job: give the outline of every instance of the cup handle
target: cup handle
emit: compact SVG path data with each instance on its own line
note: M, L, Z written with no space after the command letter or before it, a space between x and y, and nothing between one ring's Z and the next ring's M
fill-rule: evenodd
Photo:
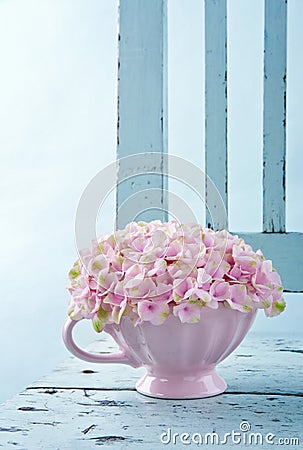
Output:
M93 363L116 363L125 364L129 365L133 367L139 367L140 365L137 360L133 357L127 349L123 349L116 353L108 354L101 354L91 353L81 349L74 341L72 333L73 329L78 322L68 317L63 327L62 333L62 337L65 345L68 350L75 356L85 361Z

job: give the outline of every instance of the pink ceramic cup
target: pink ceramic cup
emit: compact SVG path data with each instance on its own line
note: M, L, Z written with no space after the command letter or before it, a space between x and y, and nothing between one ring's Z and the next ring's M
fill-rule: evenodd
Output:
M138 392L149 396L170 399L184 399L208 397L219 394L225 391L227 386L225 381L216 373L215 366L227 357L241 342L247 333L255 318L257 312L243 313L227 308L221 304L218 309L204 308L201 314L201 320L197 323L181 323L178 317L170 315L162 325L155 326L148 322L144 322L135 326L128 317L122 317L119 325L115 324L106 325L104 331L111 335L120 347L119 353L105 355L89 353L79 348L73 340L72 331L77 322L67 318L63 330L63 340L68 350L74 355L83 360L95 363L120 363L138 367L144 366L148 372L135 384Z

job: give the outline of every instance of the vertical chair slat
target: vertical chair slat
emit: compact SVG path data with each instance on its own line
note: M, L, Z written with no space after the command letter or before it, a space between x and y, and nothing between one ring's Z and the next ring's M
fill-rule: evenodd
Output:
M211 179L218 189L227 210L228 205L227 188L227 9L226 0L205 0L205 163L206 173ZM226 219L222 218L221 222L213 223L209 211L206 209L206 221L207 225L215 229L227 228ZM217 207L209 186L209 181L206 177L206 205L211 210Z
M287 0L265 0L265 21L264 44L264 70L263 125L263 232L285 232L285 162L286 140L286 74L287 52Z
M143 175L136 176L119 184L129 169L128 162L120 161L118 168L117 191L117 225L120 229L125 225L126 217L119 209L123 203L133 195L146 189L158 189L143 196L144 203L138 202L136 209L138 214L152 203L158 210L153 209L137 216L137 220L148 220L157 219L166 220L168 214L160 209L167 209L167 197L166 193L167 177L162 174L166 171L167 136L167 0L120 0L119 19L119 52L118 75L118 113L117 136L117 159L139 153L150 152L162 153L163 157L156 171L163 173L150 175L149 168L153 173L160 158L155 158L155 163L151 162L150 167L140 162ZM153 196L150 202L149 195Z

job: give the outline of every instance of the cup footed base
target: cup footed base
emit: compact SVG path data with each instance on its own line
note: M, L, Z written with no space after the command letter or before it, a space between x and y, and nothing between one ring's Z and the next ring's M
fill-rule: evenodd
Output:
M214 369L206 373L200 374L197 376L163 376L147 373L136 383L136 390L142 394L150 397L166 399L195 399L209 397L223 393L226 389L227 385L223 378L220 377Z

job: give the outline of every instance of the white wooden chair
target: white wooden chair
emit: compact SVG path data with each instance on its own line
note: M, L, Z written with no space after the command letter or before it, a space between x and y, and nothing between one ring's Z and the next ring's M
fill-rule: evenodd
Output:
M121 0L120 7L118 85L118 124L117 157L120 158L142 152L159 152L165 156L167 152L167 0ZM287 0L265 0L264 68L263 129L263 233L238 233L256 249L261 248L268 259L272 259L276 268L281 275L285 292L303 292L303 233L288 233L285 226L286 130L286 94ZM227 170L228 147L227 142L227 0L205 0L205 161L206 173L215 184L228 211ZM118 226L126 225L123 214L119 215L119 208L126 199L140 190L151 188L159 189L158 200L159 209L170 210L166 193L167 181L165 176L141 176L130 179L117 188L117 204ZM207 211L206 217L207 225L219 229L229 227L224 218L213 224ZM215 206L206 177L206 203L211 210ZM142 216L147 220L154 218L166 219L165 212L154 211ZM122 177L123 168L119 168L118 183ZM147 165L145 171L153 171ZM150 194L146 191L146 203Z

